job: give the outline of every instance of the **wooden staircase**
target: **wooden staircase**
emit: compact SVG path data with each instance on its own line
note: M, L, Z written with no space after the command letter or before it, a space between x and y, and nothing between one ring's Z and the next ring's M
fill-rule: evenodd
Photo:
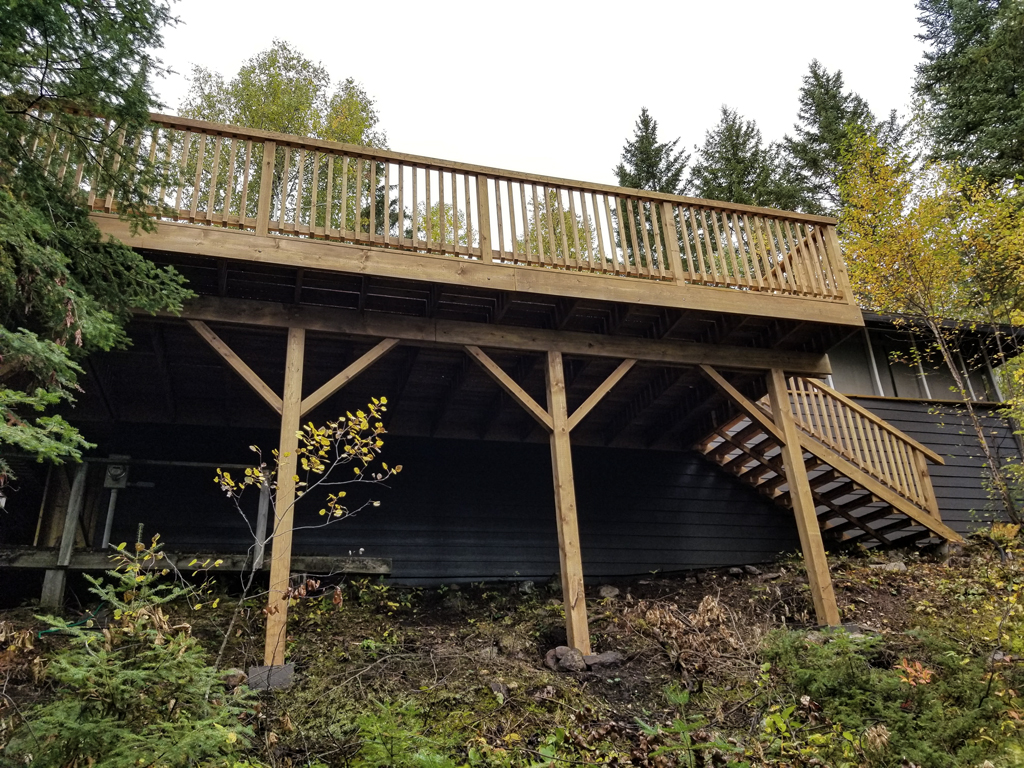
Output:
M799 431L801 446L818 522L825 540L839 545L906 546L934 538L960 541L960 535L942 523L928 471L928 462L945 463L939 455L817 379L791 377L787 380L791 411ZM773 421L767 396L756 402L750 401L714 370L705 366L702 372L733 401L740 410L695 445L704 456L748 484L780 506L791 508L790 491L782 461L783 432Z

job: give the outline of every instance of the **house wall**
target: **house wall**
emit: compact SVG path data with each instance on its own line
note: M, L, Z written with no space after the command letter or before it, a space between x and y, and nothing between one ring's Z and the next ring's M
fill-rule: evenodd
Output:
M559 571L549 447L541 444L388 437L383 455L389 464L403 464L403 471L387 486L349 487L350 499L380 499L382 505L330 526L296 531L294 548L299 554L356 554L393 559L393 577L407 583L510 578L548 579ZM792 518L694 453L582 448L573 451L584 575L589 580L651 572L771 561L780 552L797 550L799 541ZM135 541L141 523L145 540L159 532L167 548L180 551L243 552L251 539L244 516L219 492L211 469L133 466L130 487L119 494L112 541ZM233 430L228 437L218 430L120 426L117 431L89 435L101 444L98 452L201 461L252 461L248 444L274 445L276 435L261 431ZM298 506L299 525L321 525L313 492L309 502ZM255 493L242 506L250 523L255 519Z
M860 404L936 452L945 459L945 465L930 465L930 474L944 522L962 534L994 518L993 506L984 482L985 467L980 448L972 426L963 411L952 405L929 402L874 398L853 398ZM989 444L998 457L1020 457L1018 444L1008 423L996 415L994 406L977 404L976 408L982 416Z

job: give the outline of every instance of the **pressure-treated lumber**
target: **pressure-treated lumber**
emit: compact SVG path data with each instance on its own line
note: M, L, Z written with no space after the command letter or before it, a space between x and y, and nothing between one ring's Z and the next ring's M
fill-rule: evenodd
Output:
M567 428L571 432L586 416L636 364L637 359L626 359L617 367L573 413L567 421Z
M312 238L270 234L264 237L248 231L165 221L155 222L154 232L133 231L115 215L95 212L89 215L103 233L136 248L298 268L305 268L490 289L716 312L845 325L861 327L864 322L859 308L849 303L792 294L783 295L657 280L625 279L612 273L588 273L563 269L541 269L537 267L399 250L381 245L327 241Z
M289 586L296 486L298 436L301 419L305 332L302 328L292 328L288 331L284 391L282 401L277 480L277 492L272 540L270 580L264 663L268 666L283 665L286 644L288 601L286 594Z
M282 399L215 333L203 322L199 320L187 320L190 326L221 356L266 403L278 413L282 413Z
M479 347L468 345L465 348L468 354L515 400L539 423L549 431L553 428L552 418L528 393L507 374L484 352Z
M198 297L187 302L180 316L192 320L285 328L300 327L307 330L377 338L393 338L405 342L429 345L462 347L467 346L537 352L557 351L570 355L636 360L667 365L689 366L705 364L726 370L767 370L774 366L781 366L791 373L803 375L825 375L831 372L827 355L723 345L705 344L560 331L360 312L354 310L290 305L275 303L214 297Z
M565 387L565 380L562 356L557 352L549 352L547 356L546 378L549 410L552 423L550 440L558 534L562 591L567 624L568 646L579 649L585 656L591 652L587 618L579 537Z
M303 417L350 382L388 352L401 342L397 339L385 339L340 372L313 393L302 400L301 407L301 413Z
M56 563L57 569L46 571L40 601L40 607L59 608L63 602L66 579L66 569L71 560L81 512L84 505L85 489L88 467L84 462L77 466L72 484Z
M824 546L816 515L814 502L803 459L800 436L792 414L785 374L779 368L771 369L768 379L769 397L771 401L774 420L784 439L782 450L783 461L793 509L805 562L817 620L820 625L838 626L840 620Z

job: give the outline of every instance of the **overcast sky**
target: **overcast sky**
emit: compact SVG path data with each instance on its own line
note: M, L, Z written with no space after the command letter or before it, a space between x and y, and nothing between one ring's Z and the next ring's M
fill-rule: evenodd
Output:
M815 57L831 70L842 69L848 87L865 97L877 115L907 110L915 67L922 55L913 0L693 0L604 3L515 0L511 2L296 0L281 1L179 0L173 8L182 23L165 33L164 62L178 72L157 84L162 99L174 112L185 93L191 64L200 64L230 77L248 57L270 46L274 37L284 38L309 57L322 63L336 80L352 75L375 98L383 127L393 150L586 181L614 182L612 169L643 105L658 122L660 139L678 138L690 150L718 120L723 103L756 120L769 141L793 129L801 79Z

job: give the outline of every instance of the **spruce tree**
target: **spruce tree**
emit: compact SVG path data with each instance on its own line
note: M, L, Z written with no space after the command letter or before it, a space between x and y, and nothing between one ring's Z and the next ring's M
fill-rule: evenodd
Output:
M986 180L1012 179L1024 175L1024 0L919 0L920 22L924 28L919 38L931 45L917 71L916 89L927 101L935 157L945 160L958 160Z
M760 130L754 121L745 119L735 110L722 106L720 122L706 134L705 144L697 149L697 157L690 176L690 191L698 197L791 210L802 208L804 202L803 191L794 168L778 144L765 144Z
M871 132L881 131L883 144L888 145L898 138L902 130L893 113L886 122L878 123L866 101L856 93L845 90L842 71L829 72L816 60L812 60L808 73L803 79L799 100L798 122L794 126L794 136L787 135L784 139L785 149L792 158L806 192L807 199L805 205L809 213L834 214L839 210L841 203L838 181L842 170L841 160L843 151L851 130Z
M87 443L73 426L48 411L80 389L78 361L86 352L127 345L126 325L134 310L177 310L189 293L174 270L160 268L121 242L105 240L87 215L74 173L60 174L62 148L71 162L88 164L99 176L98 186L114 195L122 214L139 226L150 226L144 207L153 202L148 192L158 180L155 170L138 161L139 143L150 135L149 111L158 106L150 81L162 67L151 51L161 46L161 29L172 20L169 3L159 0L37 0L6 5L0 16L0 448L55 461L77 458ZM10 469L0 457L0 488L10 478Z
M658 125L644 106L635 125L634 138L626 142L623 148L621 161L614 169L619 186L671 194L683 194L683 176L690 158L688 154L675 150L680 138L664 143L658 141Z

